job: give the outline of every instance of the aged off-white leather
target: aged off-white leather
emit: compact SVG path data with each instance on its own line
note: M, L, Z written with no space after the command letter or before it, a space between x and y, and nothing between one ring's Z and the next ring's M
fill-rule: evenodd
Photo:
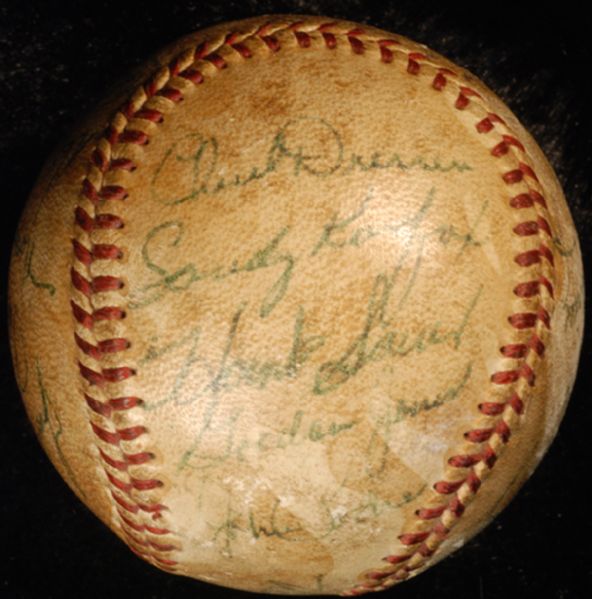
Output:
M582 266L577 238L560 185L540 149L504 104L475 77L431 51L402 37L369 27L317 17L270 16L218 26L187 37L161 53L119 99L107 101L48 162L25 211L14 247L10 281L11 339L18 382L33 426L54 465L83 502L139 555L162 569L230 587L277 594L357 594L390 586L439 561L486 525L507 503L540 460L556 432L574 381L582 332Z

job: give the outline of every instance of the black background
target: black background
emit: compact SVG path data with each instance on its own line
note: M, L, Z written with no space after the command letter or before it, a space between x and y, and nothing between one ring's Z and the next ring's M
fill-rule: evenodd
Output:
M592 79L591 22L582 9L564 2L534 8L482 2L466 7L456 3L386 1L379 5L358 1L247 1L235 2L132 3L12 2L0 4L0 150L1 218L8 228L1 241L0 389L1 395L0 454L2 458L0 515L2 546L0 596L11 598L115 598L132 596L147 599L254 596L163 573L139 560L75 498L44 455L27 420L12 373L6 330L6 278L10 249L18 217L46 157L72 124L108 92L114 79L119 79L159 48L188 32L224 21L267 13L317 14L358 21L398 33L425 44L473 72L502 97L540 144L559 175L579 233L586 267L590 267L592 222L591 191L592 134L588 88ZM592 422L589 392L591 342L586 334L577 382L559 434L539 468L503 513L466 546L430 570L382 594L403 599L498 599L516 596L543 599L584 599L592 596L592 535L589 481L591 469L590 433Z

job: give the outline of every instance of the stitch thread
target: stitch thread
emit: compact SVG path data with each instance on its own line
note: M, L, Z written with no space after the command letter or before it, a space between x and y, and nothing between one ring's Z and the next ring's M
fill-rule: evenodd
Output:
M512 429L507 420L514 414L519 417L524 413L524 402L514 389L506 403L486 402L479 404L478 409L484 415L499 418L493 427L467 431L464 436L466 440L481 447L475 453L454 455L447 460L450 467L468 473L463 479L438 481L433 487L434 491L443 496L453 495L451 502L435 507L419 508L415 513L419 523L437 520L437 524L426 531L404 533L398 537L400 542L412 550L408 553L393 554L382 559L392 567L366 573L364 582L343 593L344 596L357 596L368 592L383 590L409 577L414 570L424 565L425 560L433 555L454 524L464 513L466 505L477 493L488 470L493 469L501 450L510 440ZM543 357L545 346L538 332L534 332L527 343L509 344L499 349L504 357L521 360L522 364L512 370L494 372L490 381L495 385L513 385L523 379L531 388L535 383L535 371L526 361L531 354ZM511 314L508 318L509 324L517 330L535 329L541 323L544 328L550 329L550 313L540 305L536 312ZM523 269L542 264L544 259L552 268L554 261L552 251L542 240L539 247L519 254L513 260ZM516 284L514 294L521 298L532 298L540 295L543 288L553 299L553 285L547 277L541 274L537 279ZM522 237L552 235L548 219L539 215L536 220L525 221L512 228L515 234ZM546 210L546 201L539 191L532 189L512 197L508 205L517 209L532 208L538 205ZM507 186L538 179L534 170L523 161L518 161L518 167L501 175ZM526 153L524 145L513 135L502 134L500 142L492 147L491 156L499 158L515 151ZM483 135L495 131L496 125L505 125L503 119L496 114L490 113L475 124L477 132ZM459 85L459 93L454 103L456 109L465 110L473 99L483 99L476 91ZM448 85L448 76L455 73L439 70L432 81L432 88L441 93ZM409 53L407 72L415 76L419 73L423 56ZM496 439L502 441L500 445L493 446ZM486 467L478 472L479 465Z

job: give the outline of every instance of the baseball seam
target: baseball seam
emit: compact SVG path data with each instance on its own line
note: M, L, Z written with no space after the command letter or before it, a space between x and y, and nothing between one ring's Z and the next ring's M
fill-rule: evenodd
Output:
M519 340L499 348L503 358L516 361L514 368L493 373L490 384L507 389L505 401L478 404L479 413L491 420L491 425L466 431L465 442L476 451L464 450L450 457L444 478L434 484L432 500L417 511L415 527L397 537L403 549L384 558L388 566L360 574L361 582L342 594L351 596L388 588L425 566L464 512L506 446L524 411L524 388L535 386L535 362L543 356L551 317L542 299L553 298L552 269L554 256L547 242L551 235L544 196L523 144L510 131L500 116L488 110L478 92L460 82L461 78L452 70L433 63L426 54L406 48L398 39L368 38L362 28L336 22L321 24L302 21L287 23L267 23L247 33L230 32L217 43L204 42L175 58L138 91L115 117L92 153L91 163L75 211L75 229L71 275L73 292L71 305L75 323L75 341L79 351L79 367L91 426L119 522L130 548L155 565L174 572L179 562L172 556L182 548L174 532L160 523L169 509L159 500L164 483L153 475L149 465L156 457L147 444L149 432L140 420L142 398L117 395L117 386L138 374L131 367L113 364L132 344L125 336L125 308L114 301L126 284L122 278L105 272L105 265L122 260L126 252L115 242L125 224L112 208L118 202L128 200L125 186L110 184L109 176L134 172L137 166L126 150L148 144L151 135L163 121L167 112L183 100L185 86L203 84L209 75L227 67L234 56L249 60L255 53L250 43L260 43L274 54L284 46L283 33L304 51L320 41L329 51L345 40L353 54L364 55L368 47L377 48L381 62L389 64L404 59L409 76L429 74L433 93L453 90L454 106L458 111L473 110L479 114L474 128L482 136L502 134L491 150L491 157L511 159L516 165L500 174L509 190L509 205L517 210L534 209L537 217L514 225L515 236L538 239L539 244L515 256L515 264L528 272L529 278L516 284L513 295L526 302L528 310L509 315L508 322L518 332ZM121 331L121 335L101 338L100 327Z

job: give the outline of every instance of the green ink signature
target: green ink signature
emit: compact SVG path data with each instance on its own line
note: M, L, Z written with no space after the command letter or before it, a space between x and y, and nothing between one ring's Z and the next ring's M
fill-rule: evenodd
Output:
M206 417L191 447L186 450L178 464L178 469L208 470L232 459L242 462L246 461L248 454L261 454L278 449L285 449L290 446L299 446L306 442L322 443L329 438L333 438L354 427L359 423L355 420L333 421L324 422L318 419L312 419L302 410L297 410L293 413L289 425L279 432L261 431L252 435L244 431L244 426L240 426L241 409L229 416L224 414L220 400L216 397L210 400L206 409ZM222 437L215 452L210 448L208 442L209 435L213 435L217 438ZM207 452L200 452L203 445L208 447Z
M240 512L233 510L231 503L231 497L230 494L225 519L218 525L213 526L208 523L209 528L214 528L213 542L217 542L219 538L222 538L223 547L222 554L229 558L233 558L233 551L232 546L237 537L237 531L241 531L242 529L238 522L239 517L241 516Z
M171 352L182 350L184 357L170 390L165 397L146 405L145 409L156 409L173 402L179 405L192 403L204 397L213 397L214 401L206 411L204 426L208 427L213 414L209 410L216 410L219 394L244 386L265 389L271 382L297 378L305 366L328 341L327 337L306 330L305 310L300 305L295 316L291 344L283 358L263 359L257 356L250 358L236 354L235 343L239 324L247 304L243 303L232 317L223 346L222 356L218 364L212 364L201 354L202 338L200 327L196 327L181 339L161 348L149 347L140 364L147 364ZM441 321L428 322L419 329L410 329L400 325L395 316L408 298L417 278L416 274L411 273L391 314L387 314L387 308L392 298L400 269L396 267L390 275L383 273L375 276L361 330L341 355L325 361L316 369L312 391L318 395L324 395L342 386L369 364L405 357L414 353L422 353L434 346L446 344L458 350L464 337L470 318L478 303L483 289L482 284L468 301L457 322L445 328ZM189 377L198 366L205 372L205 382L201 385L189 384ZM416 271L421 262L416 258Z
M306 542L310 537L302 525L288 522L295 519L289 511L280 514L281 500L276 498L270 512L267 516L256 515L250 507L244 513L233 506L231 493L229 493L226 513L220 523L207 525L214 531L211 541L216 542L222 541L222 554L229 558L233 557L233 545L240 534L247 535L253 542L265 538L273 538L286 542ZM345 499L339 499L338 495L344 487L346 481L329 495L325 494L318 498L319 521L315 539L325 539L348 524L364 522L370 519L374 519L387 512L401 508L418 498L428 486L424 483L417 489L403 492L399 500L391 500L378 497L374 492L370 491L349 507L341 507L348 503Z
M365 225L359 221L366 215L375 194L370 190L354 212L344 217L336 211L327 222L322 225L320 235L310 250L306 249L301 255L296 255L281 246L287 242L290 233L294 238L299 232L288 226L280 228L271 239L263 243L259 249L240 259L235 258L225 265L201 266L192 261L186 262L179 267L172 267L162 263L155 255L164 248L175 248L178 258L187 254L183 247L186 231L183 221L167 221L153 228L145 238L142 248L142 259L146 268L156 276L155 280L140 288L132 294L129 304L130 309L139 309L159 301L167 294L186 292L192 285L206 281L219 281L244 273L252 273L265 269L271 269L279 272L266 292L258 308L260 317L267 317L285 296L300 261L314 259L324 252L341 250L346 247L360 248L370 240L379 236L393 236L404 233L405 242L399 262L399 270L406 259L413 259L411 252L414 241L419 247L419 254L415 256L414 277L418 275L425 239L431 236L444 246L459 245L457 258L468 248L482 244L476 237L476 230L489 203L484 202L477 219L467 232L461 232L451 225L437 227L433 230L420 231L436 199L433 187L415 213L403 218L401 222ZM408 292L415 282L410 281Z
M198 326L191 330L181 339L160 348L150 346L139 364L146 365L172 352L182 349L185 353L185 357L171 389L164 399L145 404L145 409L152 410L172 402L179 405L192 403L208 395L213 395L245 385L261 389L265 388L270 382L296 378L303 367L325 343L325 336L308 334L305 328L305 313L300 305L295 316L291 344L284 357L265 360L256 357L251 359L233 354L233 347L239 323L246 306L242 304L231 318L220 363L213 366L199 353L202 329ZM196 366L202 367L207 373L207 382L200 388L193 387L190 393L187 387L188 377Z
M489 205L489 201L485 200L482 205L475 221L466 233L459 232L455 226L451 224L439 227L436 231L439 235L439 240L444 246L456 241L461 243L456 256L457 258L470 246L477 247L482 245L480 241L475 237L477 229Z
M165 244L171 247L178 247L185 234L185 227L182 221L170 221L159 225L150 231L142 247L142 259L147 268L158 275L159 279L141 289L138 297L130 301L130 308L134 309L143 307L161 299L166 292L181 292L186 290L194 283L206 280L221 280L245 272L251 272L261 269L281 266L281 274L266 295L259 310L262 318L268 315L285 294L294 268L295 259L290 253L280 253L278 246L289 231L288 227L282 228L268 243L241 262L235 259L226 267L219 266L208 271L199 268L195 263L189 262L181 268L172 272L157 264L152 256L153 247L158 248Z
M302 526L291 526L279 523L278 510L281 504L280 499L275 499L268 522L263 522L260 516L258 517L250 507L248 511L249 531L254 539L258 539L261 537L275 537L285 541L293 542L303 540L302 536L298 534L306 531Z
M566 315L564 329L573 328L578 321L580 312L581 312L584 306L583 295L583 289L577 290L577 292L572 301L562 300L561 305L565 309Z
M347 382L369 363L384 361L389 358L403 357L413 353L422 353L432 346L449 343L454 350L459 348L465 333L470 317L478 302L484 286L480 285L461 315L459 322L451 329L444 331L441 322L428 323L417 331L412 333L393 325L393 318L387 316L386 311L398 271L390 276L382 274L375 277L363 328L343 354L336 359L327 361L321 365L317 372L313 389L316 394L323 395L336 389ZM371 340L370 335L375 330L379 331L378 338Z
M322 497L320 502L325 512L326 530L319 538L327 537L350 522L357 523L366 521L370 518L375 518L387 511L400 508L410 503L420 496L428 486L424 484L415 491L405 491L398 501L394 501L378 497L371 491L355 505L349 509L336 510L335 506L343 502L336 502L335 495L340 491L338 490L330 497ZM340 488L344 488L347 482L345 479Z
M556 235L552 240L555 248L562 257L568 257L566 258L572 257L576 249L577 245L577 241L574 239L572 242L570 247L566 246L562 239L557 236Z
M63 431L61 420L53 402L50 397L44 383L42 371L38 361L36 359L35 363L37 375L37 380L40 391L42 406L42 413L36 418L35 422L37 426L38 436L49 434L52 442L56 450L59 460L66 472L70 482L78 491L82 497L87 497L77 481L76 477L69 463L64 454L61 443Z
M160 203L175 205L197 200L201 197L214 195L229 189L243 187L264 179L272 173L285 169L287 175L298 177L304 175L321 178L347 174L354 171L389 170L421 170L433 172L467 171L473 168L466 163L455 159L444 163L437 157L416 156L407 160L395 152L384 150L372 152L368 157L347 148L342 136L336 128L323 118L305 116L289 120L274 133L268 148L260 158L260 162L240 172L225 174L228 170L218 139L214 136L206 136L199 133L190 133L166 149L151 181L152 198ZM163 195L159 190L166 187L166 174L173 162L178 181L189 181L186 191L178 195Z
M58 158L50 165L50 169L44 178L46 182L43 189L42 195L47 198L59 178L73 162L75 158L88 142L96 136L95 132L84 131L80 136L69 140L61 148ZM14 245L15 255L19 257L24 256L24 279L29 280L37 288L46 290L51 296L55 295L56 289L54 285L39 278L35 273L33 267L35 252L35 245L31 237L18 231L15 238ZM34 206L31 218L32 224L31 229L35 230L39 217L39 213L46 203L38 201Z
M29 281L37 288L46 290L52 297L55 293L56 289L54 285L38 278L33 269L33 260L35 249L35 243L27 236L21 236L18 232L14 242L15 252L15 256L24 257L24 279Z

